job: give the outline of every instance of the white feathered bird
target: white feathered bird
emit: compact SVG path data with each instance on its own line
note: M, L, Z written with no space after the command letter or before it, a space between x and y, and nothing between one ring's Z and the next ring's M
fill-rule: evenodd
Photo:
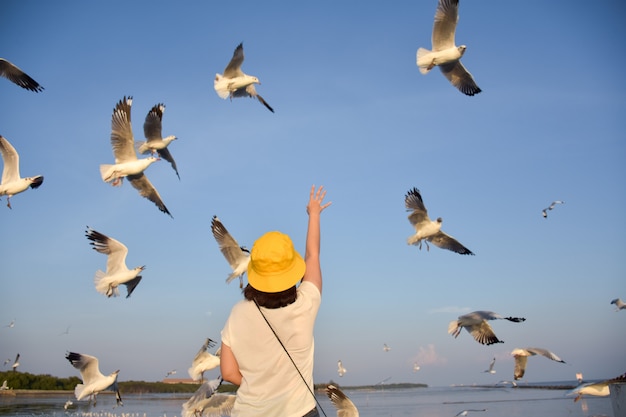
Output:
M222 378L220 377L213 380L208 380L199 387L189 400L184 403L182 407L182 417L210 417L214 416L218 417L224 415L230 415L236 396L228 394L218 394L217 391L222 382Z
M153 106L146 116L143 128L146 141L140 141L135 144L137 151L141 154L157 154L163 159L169 162L180 181L176 163L168 147L172 141L177 140L176 136L172 135L162 138L162 120L165 109L165 105L161 103Z
M244 59L243 45L241 42L236 48L230 61L224 70L223 74L216 74L214 82L214 88L219 96L224 99L228 98L247 97L255 98L273 113L273 108L257 93L254 84L260 84L258 77L247 75L240 69Z
M193 360L191 366L188 370L189 375L194 381L201 380L202 382L204 372L215 368L220 365L220 350L218 349L214 355L208 352L208 349L214 346L216 342L209 338L207 338Z
M428 242L429 242L443 249L446 249L460 254L469 255L474 255L473 253L454 238L441 230L442 222L441 216L435 221L431 221L428 214L420 193L416 187L406 193L405 198L405 204L406 210L411 212L408 217L415 230L415 234L406 239L408 244L417 246L421 249L422 240L426 243L427 250L429 250Z
M11 197L24 191L29 188L36 189L43 183L44 179L43 175L22 178L20 175L19 164L19 155L15 149L7 139L0 135L0 153L2 157L4 165L0 185L0 196L7 195L7 206L12 209L10 201Z
M337 417L359 417L359 412L354 403L336 386L331 384L326 387L326 393L328 397L332 403L337 409Z
M243 277L247 270L250 259L250 252L244 247L239 245L235 239L231 235L217 216L213 216L211 224L211 230L214 237L217 242L221 252L231 267L233 272L226 277L226 282L229 283L238 276L240 282L240 288L243 288Z
M129 270L126 264L126 259L128 252L127 247L119 241L87 227L86 236L91 242L93 249L100 253L107 255L107 262L106 273L101 270L97 270L94 278L95 289L100 293L110 297L115 297L119 296L119 285L125 285L127 289L127 297L128 299L143 277L139 275L145 268L145 266L139 266Z
M515 360L514 376L514 380L520 380L524 375L528 357L538 355L543 356L556 362L565 363L562 359L552 352L546 349L540 348L529 347L525 348L518 348L514 349L511 353Z
M433 67L438 66L445 77L460 91L468 96L472 96L482 91L477 85L472 76L463 65L460 60L466 50L466 45L455 46L455 33L458 20L458 14L459 0L439 0L435 15L432 36L432 51L424 48L419 48L417 52L417 65L422 74L427 74Z
M76 386L74 391L77 400L81 400L89 396L93 401L95 407L97 394L103 391L108 390L115 392L117 405L122 405L122 399L117 386L117 378L120 371L117 370L106 376L100 372L98 359L92 356L69 351L66 355L66 359L80 372L83 383Z
M458 319L450 322L448 328L448 333L457 338L464 327L473 337L476 341L484 345L490 345L496 343L504 343L497 338L491 326L489 325L488 320L502 319L517 323L525 321L525 318L513 317L504 317L492 311L475 311L473 312L459 316Z

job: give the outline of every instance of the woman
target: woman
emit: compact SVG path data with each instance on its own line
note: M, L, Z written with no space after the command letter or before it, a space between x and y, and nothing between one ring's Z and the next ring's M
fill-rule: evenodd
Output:
M267 233L258 239L252 247L248 269L248 284L244 290L244 299L234 306L221 334L222 340L220 367L223 379L239 386L231 416L262 416L309 417L318 416L313 389L313 376L314 350L313 329L321 300L322 278L319 258L320 250L320 214L330 203L322 203L326 193L322 186L316 191L312 185L307 210L309 216L304 260L295 249L289 236L276 231Z

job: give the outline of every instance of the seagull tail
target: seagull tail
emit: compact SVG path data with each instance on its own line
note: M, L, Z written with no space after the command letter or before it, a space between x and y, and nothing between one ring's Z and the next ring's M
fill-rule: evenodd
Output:
M460 332L461 328L459 327L458 320L454 320L450 322L448 328L448 333L453 335L456 339L457 338Z
M201 375L200 374L198 371L197 373L193 367L191 367L188 369L188 373L191 379L195 381L200 380Z
M227 284L234 280L236 278L240 276L241 275L235 275L237 274L233 273L231 274L226 278L226 282Z
M230 92L228 88L228 79L224 79L220 74L216 74L216 76L214 82L214 88L220 98L224 99L228 98L230 94Z
M417 57L416 62L419 69L422 74L426 74L432 69L431 64L432 66L432 59L429 59L428 55L431 54L431 51L420 47L417 51Z
M100 173L103 181L108 182L109 182L114 179L113 178L113 174L112 169L113 165L109 164L101 164L100 167Z
M96 291L108 297L114 296L118 296L119 294L117 287L113 290L110 282L105 281L106 273L101 270L97 270L94 277L94 282Z
M151 153L146 141L136 141L135 144L135 148L139 154L146 154Z

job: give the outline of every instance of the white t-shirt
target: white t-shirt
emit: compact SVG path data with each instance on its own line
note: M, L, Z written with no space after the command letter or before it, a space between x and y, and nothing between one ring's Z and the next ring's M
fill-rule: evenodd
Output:
M253 301L242 300L234 306L221 333L222 343L230 347L236 359L243 377L232 412L231 416L267 416L301 417L316 406L316 401ZM305 281L298 287L296 301L286 307L275 309L260 308L265 316L297 365L312 391L313 379L314 350L313 329L321 301L321 294L315 285Z

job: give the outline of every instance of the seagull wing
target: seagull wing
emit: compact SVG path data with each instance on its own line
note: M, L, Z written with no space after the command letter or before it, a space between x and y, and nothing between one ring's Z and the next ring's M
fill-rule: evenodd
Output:
M483 320L480 323L465 327L468 331L474 338L478 342L484 345L489 345L497 343L503 343L496 336L492 328L487 321Z
M134 278L124 283L127 289L127 294L126 298L129 298L132 293L139 283L141 281L142 277L143 276L139 275Z
M128 269L125 262L128 251L127 247L122 243L113 238L107 236L88 227L86 234L87 238L90 240L94 250L100 253L108 255L107 262L107 274L114 274L121 271L127 271Z
M427 240L440 248L450 250L457 253L467 255L474 255L473 253L454 238L442 231L440 231L431 237Z
M17 152L7 139L0 135L0 151L4 164L1 182L1 184L5 184L10 182L15 181L20 179L19 164L19 156Z
M359 415L358 410L352 401L337 387L333 385L328 385L326 389L326 393L330 400L337 409L337 417L358 417Z
M178 172L176 163L168 148L164 148L164 149L157 150L158 153L161 158L164 159L169 162L172 167L175 171L179 179L180 179L179 173Z
M136 152L134 146L134 141L131 124L131 113L132 97L124 98L117 103L114 109L112 117L112 122L111 143L114 155L117 163L129 162L137 159Z
M405 206L407 211L412 211L408 218L411 224L414 226L418 225L424 222L430 222L430 218L428 216L426 207L425 207L421 196L417 188L413 188L412 190L409 190L405 196Z
M161 198L159 193L146 176L142 173L139 174L126 176L127 178L135 189L139 191L140 195L146 198L155 204L159 209L161 211L173 217L166 207Z
M78 369L85 385L88 385L92 381L104 377L104 375L100 372L99 367L99 363L97 358L89 355L72 352L68 352L66 359L77 369Z
M462 64L459 60L455 62L438 66L443 74L450 82L454 86L460 91L468 96L472 96L481 92L482 90L478 87L471 74Z
M223 74L224 78L233 78L244 75L240 68L242 64L244 59L243 45L241 42L236 48L232 57L229 63L226 67Z
M562 359L552 352L546 349L529 347L529 348L524 349L528 352L533 355L540 355L552 360L563 363L565 363Z
M165 108L164 104L158 104L153 106L146 116L145 121L143 127L144 131L144 135L148 142L154 141L158 141L162 140L162 120L163 112Z
M434 51L438 51L453 47L455 46L455 32L458 19L458 0L439 0L435 16L432 37L432 45Z
M31 91L38 92L42 91L44 88L32 78L15 65L6 59L0 58L0 75L6 78L14 83L19 86L23 88Z
M213 235L217 242L222 253L233 270L236 270L243 262L248 263L250 258L248 253L242 250L236 240L232 237L223 224L216 216L214 216L211 224L211 228ZM235 278L232 275L230 279Z
M240 88L236 90L231 95L236 98L243 97L250 97L258 99L260 103L264 105L269 110L274 113L273 109L256 91L254 84L249 84L244 88Z
M526 366L528 357L527 356L519 355L515 355L514 357L515 361L514 374L514 380L518 380L524 376Z

